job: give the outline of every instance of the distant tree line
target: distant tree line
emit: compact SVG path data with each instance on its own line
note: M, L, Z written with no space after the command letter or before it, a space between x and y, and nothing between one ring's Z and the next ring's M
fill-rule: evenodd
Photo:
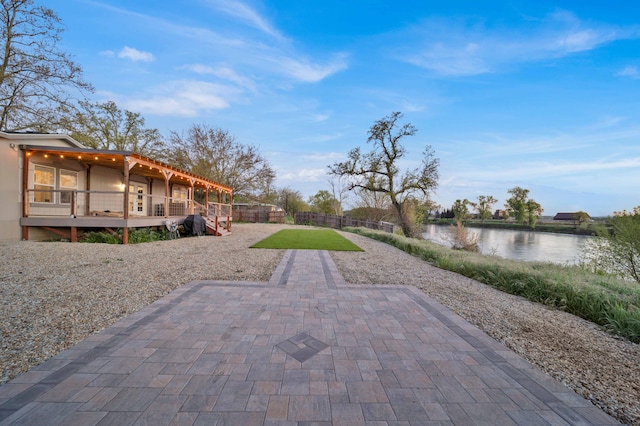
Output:
M501 211L501 216L496 216L492 208L497 201L492 195L480 195L475 203L466 199L459 199L455 201L451 207L443 210L439 210L434 213L434 218L449 219L454 219L459 223L463 223L474 217L482 221L494 218L506 219L513 218L516 222L533 227L544 211L540 204L528 197L529 190L518 187L514 187L507 191L511 196L504 205L505 210Z

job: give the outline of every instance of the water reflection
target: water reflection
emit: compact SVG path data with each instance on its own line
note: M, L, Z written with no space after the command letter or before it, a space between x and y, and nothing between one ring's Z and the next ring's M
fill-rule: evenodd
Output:
M587 236L508 230L498 229L468 228L470 232L478 235L480 249L483 254L490 254L506 258L527 261L538 261L571 264L577 263L583 247L587 240L592 237ZM450 246L449 241L450 226L442 225L428 225L423 235L424 238L446 246Z

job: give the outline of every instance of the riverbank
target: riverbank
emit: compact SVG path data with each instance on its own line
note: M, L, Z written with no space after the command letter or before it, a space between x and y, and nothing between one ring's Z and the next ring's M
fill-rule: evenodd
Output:
M599 228L605 226L605 223L600 221L581 224L567 223L562 223L543 221L538 222L535 227L504 220L497 220L491 219L486 221L474 220L470 220L463 222L466 227L493 229L498 229L522 231L533 232L542 232L577 235L591 236L596 235ZM455 225L454 219L437 219L431 220L427 224L442 225Z

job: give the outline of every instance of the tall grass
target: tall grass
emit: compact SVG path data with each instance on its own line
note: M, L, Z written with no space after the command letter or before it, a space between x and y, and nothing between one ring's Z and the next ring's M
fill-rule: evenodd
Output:
M505 292L524 297L531 301L540 303L563 310L602 326L611 333L621 336L635 343L640 343L640 285L618 279L613 276L592 273L578 266L536 262L523 262L450 249L425 240L412 239L401 236L363 228L345 228L344 230L356 233L394 246L410 254L420 258L439 268L455 272L484 283Z

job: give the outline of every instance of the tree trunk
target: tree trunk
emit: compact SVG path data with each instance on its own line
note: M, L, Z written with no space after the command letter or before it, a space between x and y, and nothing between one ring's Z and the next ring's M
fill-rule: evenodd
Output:
M396 211L398 219L398 223L402 230L404 235L407 237L420 239L421 237L420 233L417 231L414 223L410 216L404 211L404 205L395 200L392 200L392 204Z

